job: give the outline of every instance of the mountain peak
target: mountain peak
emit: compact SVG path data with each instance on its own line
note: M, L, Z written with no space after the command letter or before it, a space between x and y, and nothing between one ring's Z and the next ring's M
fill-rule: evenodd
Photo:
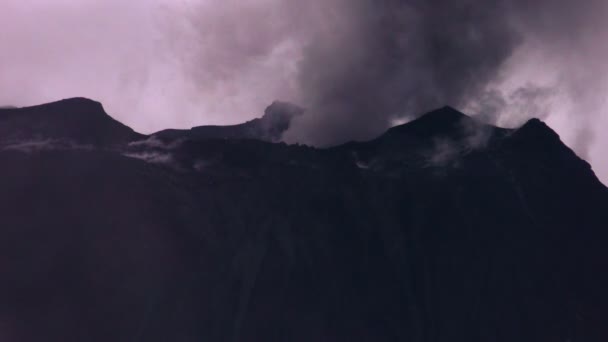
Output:
M453 107L449 106L444 106L437 109L431 111L422 116L425 117L430 117L443 118L444 120L449 119L459 119L463 117L468 117L467 115L458 110Z
M102 107L102 104L99 102L88 98L82 97L72 97L74 98L69 98L63 99L50 103L51 104L58 104L77 105L87 105L99 107Z
M424 127L425 129L429 128L434 127L434 129L449 129L456 125L460 125L464 121L473 121L475 120L452 107L446 106L427 113L411 123L411 125L418 126L421 128Z
M552 136L556 138L559 138L558 134L545 123L541 120L537 118L533 118L529 120L516 131L520 132L532 132L538 134L547 134Z
M394 135L415 137L427 139L439 136L444 136L457 139L462 138L463 135L467 136L479 130L500 130L499 128L489 125L470 117L450 106L446 106L427 113L410 122L397 126L393 127L386 132L383 136L394 136Z
M101 103L85 98L78 97L60 100L52 103L13 109L7 109L0 111L0 136L3 143L11 143L38 140L65 140L80 144L99 146L105 146L121 144L144 137L130 128L115 120L106 113Z
M107 115L101 103L97 101L82 97L76 97L72 98L68 98L48 103L25 107L13 108L22 111L30 111L35 109L49 111L49 109L67 111L77 113L83 115L90 115L93 113Z
M541 120L537 118L532 118L514 132L513 136L516 140L528 142L535 141L534 146L538 147L547 148L548 146L552 146L561 148L565 148L558 134L545 123Z

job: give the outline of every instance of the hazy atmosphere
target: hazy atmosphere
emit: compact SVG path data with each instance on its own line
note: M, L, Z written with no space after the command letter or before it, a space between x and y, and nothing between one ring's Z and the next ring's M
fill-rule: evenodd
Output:
M516 126L535 116L547 121L579 155L590 161L599 177L608 183L608 158L602 148L608 143L604 130L608 129L608 22L608 1L592 0L578 3L564 0L505 1L373 0L194 0L184 1L156 0L55 0L3 0L0 6L0 106L26 106L80 95L100 101L112 116L139 131L148 133L170 127L178 128L206 124L233 124L259 116L273 100L291 101L308 109L308 115L300 116L287 134L286 141L325 146L356 139L369 139L389 127L440 106L447 104L501 126Z

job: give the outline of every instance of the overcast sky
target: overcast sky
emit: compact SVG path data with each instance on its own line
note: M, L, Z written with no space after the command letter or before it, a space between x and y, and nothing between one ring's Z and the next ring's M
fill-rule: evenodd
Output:
M0 4L0 105L31 105L80 95L101 101L112 116L145 134L168 127L188 127L204 124L232 124L259 116L273 100L288 100L309 108L309 114L288 133L287 140L322 145L372 137L393 124L411 119L424 111L447 104L501 125L516 126L537 115L549 123L576 152L590 161L603 182L608 183L608 155L603 149L608 143L604 130L608 129L608 22L608 1L524 0L457 1L421 0L104 0L2 0Z

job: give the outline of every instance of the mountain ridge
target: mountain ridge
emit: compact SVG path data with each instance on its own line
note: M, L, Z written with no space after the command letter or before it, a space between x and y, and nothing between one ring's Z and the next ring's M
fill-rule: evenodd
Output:
M224 126L196 126L189 130L169 129L147 135L138 133L108 115L100 102L81 97L77 97L29 107L0 109L0 143L4 148L28 151L61 148L107 148L125 150L128 155L137 155L147 148L153 147L165 149L169 146L178 147L183 141L198 142L217 140L258 140L271 143L280 143L282 134L290 127L290 121L298 116L305 115L305 109L289 103L276 101L266 109L262 116L241 124ZM409 122L392 127L375 138L367 141L351 142L322 149L354 154L355 164L367 169L376 157L384 155L387 163L396 160L410 159L407 165L417 164L445 166L459 160L461 155L479 149L483 149L510 136L526 140L525 144L545 144L562 145L559 135L540 119L532 118L518 128L505 129L484 123L449 106L445 106L424 114ZM588 162L582 161L591 169Z
M0 340L15 341L217 341L438 341L605 341L608 336L605 320L608 315L608 230L608 188L602 185L588 165L559 140L559 135L535 118L517 129L507 130L481 124L447 107L393 129L368 142L355 142L324 149L245 138L193 139L137 135L101 115L98 104L76 100L68 108L93 108L93 117L102 119L102 130L79 120L91 111L71 110L67 116L44 107L24 110L25 119L15 120L16 113L0 111L0 130L31 144L17 148L0 139L0 278L11 280L0 283ZM32 140L42 131L47 139L75 139L76 144ZM86 138L86 132L96 133L96 139ZM49 123L49 112L58 122ZM34 124L41 117L45 125Z

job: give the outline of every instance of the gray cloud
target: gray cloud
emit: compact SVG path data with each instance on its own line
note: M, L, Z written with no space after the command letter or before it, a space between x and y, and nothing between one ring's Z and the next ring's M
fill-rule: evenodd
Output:
M292 101L308 109L308 114L298 118L286 136L286 141L328 146L348 140L371 138L396 122L410 119L430 109L448 104L477 115L490 122L514 126L533 116L544 117L579 154L590 157L594 166L608 178L608 167L597 146L608 143L599 132L598 123L605 125L608 63L607 31L608 2L601 0L574 1L564 0L492 0L488 1L392 0L191 0L107 1L88 0L27 1L5 0L0 15L4 27L0 39L0 105L26 105L75 96L86 96L100 100L114 117L141 131L150 132L164 128L237 123L259 115L275 99Z
M335 0L334 4L350 9L342 14L350 16L316 37L306 48L299 72L299 80L305 101L313 114L303 119L301 132L297 126L293 138L323 145L339 143L349 139L367 139L386 129L395 118L415 115L446 104L462 107L469 98L482 91L489 82L497 78L502 65L520 41L520 37L509 22L508 7L501 1L482 2L464 1L437 1L359 0L346 2ZM331 22L329 17L323 21Z
M576 126L584 126L605 108L597 101L605 95L605 78L600 70L605 70L606 50L600 42L606 38L607 27L603 18L608 12L606 2L594 0L579 5L569 1L446 1L388 0L376 1L358 0L346 2L335 0L331 2L339 8L349 8L339 13L349 18L336 21L313 39L305 49L299 72L300 89L311 112L292 133L292 138L322 145L338 143L351 139L366 139L383 131L397 117L413 117L430 109L447 104L463 109L476 108L481 111L476 113L495 123L517 124L533 116L545 118L558 107L569 107L576 117ZM520 64L522 59L535 64L541 76L524 75ZM583 156L588 146L575 147ZM548 75L554 78L552 83L543 82ZM507 80L516 85L508 90ZM324 21L333 22L329 15Z

